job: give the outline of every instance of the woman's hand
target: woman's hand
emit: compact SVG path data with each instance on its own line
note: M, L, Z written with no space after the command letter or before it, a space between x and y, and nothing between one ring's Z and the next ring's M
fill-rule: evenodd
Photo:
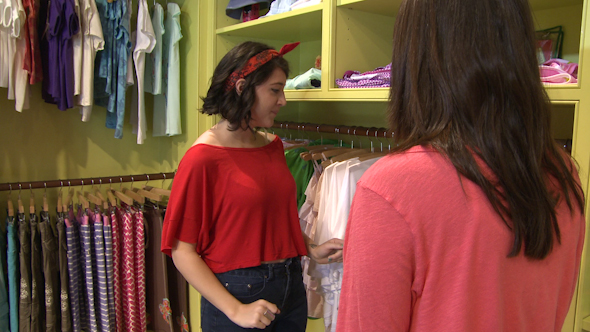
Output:
M265 329L275 318L275 314L281 313L280 312L276 305L262 299L248 304L242 304L237 307L235 311L227 316L236 324L245 328L252 328Z
M320 245L309 244L308 251L309 257L315 261L320 264L325 264L329 263L342 262L343 259L342 256L344 241L340 239L334 238L327 241Z

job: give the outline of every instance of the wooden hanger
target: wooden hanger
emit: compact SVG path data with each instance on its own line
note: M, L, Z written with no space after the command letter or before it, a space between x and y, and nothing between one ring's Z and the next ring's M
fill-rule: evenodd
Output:
M123 191L124 194L130 197L135 201L141 204L144 204L145 202L145 197L139 194L128 188L124 188Z
M155 193L162 196L166 196L169 197L171 193L171 190L147 186L145 186L144 189L153 193Z
M312 159L315 160L326 160L327 158L342 154L353 150L350 148L343 148L337 147L339 148L328 149L320 152L316 152L312 153Z
M8 209L8 216L10 217L14 217L14 208L13 203L11 199L11 195L12 189L11 185L9 185L10 189L10 191L8 195L7 201Z
M63 211L62 201L62 197L63 181L61 186L58 192L57 201L57 205L56 209L58 213L62 213L64 210Z
M120 200L128 205L133 205L134 199L130 197L123 193L119 191L111 189L111 192Z
M355 149L352 151L348 152L332 157L334 158L329 159L332 163L337 162L348 160L367 153L371 151L368 149Z
M136 192L138 194L144 197L144 199L147 198L154 201L159 202L163 201L162 200L162 195L157 193L142 189L138 188L133 188L132 190Z
M72 201L74 193L74 189L70 187L69 186L68 191L66 197L63 204L63 212L68 212L68 209L71 204L72 204ZM67 185L70 186L70 184Z
M100 198L89 192L85 192L83 193L87 200L92 203L96 206L103 206L104 200Z
M35 202L34 193L32 192L32 188L30 183L30 189L29 212L31 214L35 214L36 211L35 206Z
M132 206L134 202L134 199L121 191L123 190L122 184L123 182L121 177L120 179L121 183L120 184L120 190L116 190L112 188L110 189L115 196L120 200L130 206Z
M104 197L100 191L99 188L94 188L94 193L102 202L103 209L106 210L108 209L108 205L109 203Z
M43 194L43 198L42 203L43 201L42 210L42 211L49 212L47 197L46 187L47 189L46 183L44 183L45 189Z
M145 186L142 188L153 193L155 193L162 196L166 196L169 197L171 193L171 190L166 189L147 186L147 181ZM166 180L166 176L165 173L160 173L162 174L164 178L162 182L162 187L163 187ZM149 181L149 176L148 178L148 183Z
M89 209L89 202L80 191L77 191L76 194L78 198L79 202L82 206L85 209Z
M19 190L17 202L18 210L19 214L24 214L24 206L21 199L21 185L19 182Z
M111 206L115 207L117 204L116 198L113 193L112 189L109 189L107 192L107 196L108 200L111 205Z
M312 160L312 153L315 152L326 150L332 148L336 146L333 144L329 145L322 145L310 146L306 149L309 151L301 152L299 157L306 161L308 161Z

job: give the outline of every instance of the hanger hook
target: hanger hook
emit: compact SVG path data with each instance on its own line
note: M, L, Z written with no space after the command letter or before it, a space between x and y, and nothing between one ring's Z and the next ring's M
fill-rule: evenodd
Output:
M32 185L30 182L29 185L30 193L33 194L32 189Z
M19 184L19 193L18 196L20 200L21 194L22 186L20 182Z
M120 177L120 191L122 191L122 184L123 182L122 177Z
M99 191L101 189L102 185L102 178L99 178Z
M45 188L44 192L46 195L46 192L47 186L45 181L44 183L44 188Z
M10 196L12 192L12 187L10 183L9 185L9 196Z
M148 174L146 174L146 178L147 178L145 186L147 186L147 185L150 180L150 178Z

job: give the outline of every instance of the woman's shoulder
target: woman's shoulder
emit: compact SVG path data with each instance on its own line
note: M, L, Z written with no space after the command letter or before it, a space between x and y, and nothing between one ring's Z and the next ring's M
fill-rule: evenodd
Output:
M437 150L429 146L416 146L404 151L390 154L380 159L366 171L361 180L363 185L373 187L396 187L405 188L409 187L417 188L424 184L425 185L431 184L441 178L446 178L451 173L457 173L451 162Z

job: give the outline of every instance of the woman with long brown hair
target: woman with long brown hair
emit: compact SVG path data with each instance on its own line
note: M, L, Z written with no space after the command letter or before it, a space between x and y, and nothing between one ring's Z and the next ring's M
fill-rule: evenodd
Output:
M540 81L532 16L527 0L405 0L402 4L394 26L391 84L389 108L390 124L399 144L393 153L376 163L358 183L345 236L343 283L337 327L341 331L560 331L568 311L576 284L585 232L584 199L574 161L554 143L551 136L549 100Z

